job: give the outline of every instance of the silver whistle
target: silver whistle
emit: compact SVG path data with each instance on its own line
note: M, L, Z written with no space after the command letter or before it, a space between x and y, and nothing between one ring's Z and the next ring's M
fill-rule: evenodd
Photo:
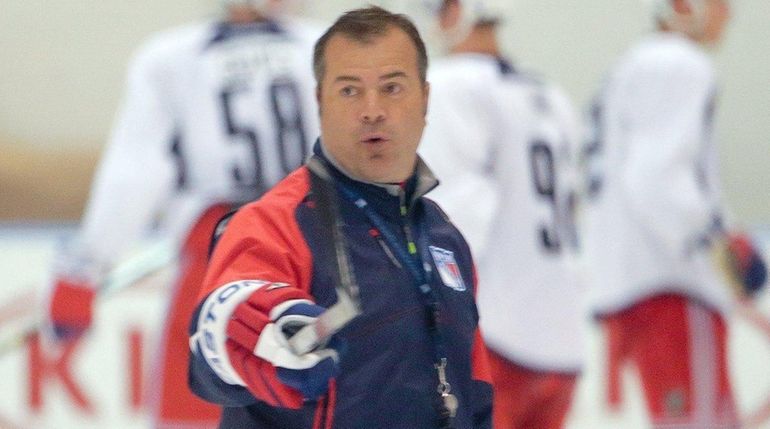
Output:
M446 373L446 368L447 362L446 358L442 358L440 363L434 365L438 373L439 383L437 387L437 391L440 395L446 409L449 413L449 418L455 418L459 403L455 395L451 394L451 385L447 382Z

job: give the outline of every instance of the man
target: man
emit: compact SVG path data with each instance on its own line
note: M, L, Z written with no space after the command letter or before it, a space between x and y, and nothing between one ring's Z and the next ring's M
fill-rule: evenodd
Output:
M658 31L644 38L623 57L606 80L592 112L596 134L588 150L591 174L586 239L587 259L592 265L593 308L606 326L611 400L618 403L618 374L623 363L631 360L638 368L650 418L654 428L736 428L740 426L729 376L725 319L732 300L712 253L726 242L732 259L727 263L740 280L739 296L751 295L764 283L764 266L745 235L728 233L720 192L712 130L716 95L716 78L712 63L703 49L719 42L729 14L727 0L658 0L654 2Z
M179 242L179 274L172 291L160 340L160 349L150 374L152 380L146 400L157 428L213 427L219 419L219 409L193 395L187 386L187 327L205 271L210 237L216 221L233 206L256 197L304 162L317 130L310 58L317 31L282 14L282 1L226 1L224 20L190 25L154 36L138 53L130 66L125 98L111 138L95 178L91 196L76 243L59 261L51 294L50 319L60 338L76 338L92 324L93 300L107 271L138 243L160 217L163 232Z
M436 62L431 72L431 107L420 153L444 184L432 196L445 209L470 242L478 266L479 288L478 301L482 332L489 351L495 400L494 427L502 429L551 429L562 428L583 362L583 322L582 291L574 269L575 235L573 212L575 204L573 154L579 139L578 121L567 98L556 86L515 69L502 55L496 38L505 3L488 0L437 0L423 3L432 7L432 23L440 32L447 55Z
M438 183L415 153L425 124L429 88L426 80L427 58L422 40L409 19L373 6L348 12L338 19L316 43L314 62L322 133L308 166L298 169L259 200L243 207L233 217L215 248L191 332L192 386L203 398L225 405L221 428L490 428L491 398L485 350L477 329L477 315L473 294L475 286L470 252L463 238L434 204L422 196ZM323 309L350 299L348 295L360 297L361 313L335 334L329 342L308 353L297 353L291 345L293 331L326 316Z

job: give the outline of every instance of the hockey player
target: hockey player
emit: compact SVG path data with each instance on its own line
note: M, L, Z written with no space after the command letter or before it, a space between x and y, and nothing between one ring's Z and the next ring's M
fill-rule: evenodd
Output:
M583 362L582 293L574 262L576 240L572 212L575 204L573 156L580 136L579 123L568 99L556 86L536 76L517 70L502 54L496 39L505 1L481 0L437 0L428 2L438 41L449 54L436 60L429 77L431 84L431 106L420 152L443 184L431 195L444 208L469 241L478 265L480 328L489 349L495 397L494 426L501 429L554 429L562 427Z
M592 306L606 328L611 401L619 401L618 373L623 363L630 360L638 369L650 419L654 428L736 428L740 426L729 376L726 320L732 300L726 281L712 255L724 243L729 249L731 271L737 274L741 297L754 294L764 281L764 265L746 235L732 233L721 198L713 134L713 123L717 92L715 70L704 48L718 44L730 13L727 0L653 0L657 30L640 41L623 56L607 78L593 108L594 136L588 149L590 177L590 203L586 212L586 248L591 267Z
M427 57L422 39L408 19L373 6L344 13L317 42L314 58L322 135L307 166L300 168L256 202L245 205L234 215L214 251L192 331L192 387L205 398L227 405L220 428L288 429L333 428L400 429L455 428L472 429L491 428L492 399L485 351L477 327L478 320L474 298L475 283L469 247L434 203L422 197L438 183L415 153L425 125L429 87L426 81ZM307 354L291 347L296 329L330 315L323 309L343 302L339 290L357 291L362 311L327 342Z
M235 205L256 197L304 162L317 129L311 60L313 43L320 33L314 26L288 17L283 10L287 2L275 0L232 0L224 2L224 19L185 26L155 35L138 51L129 68L126 93L109 143L94 180L91 196L75 243L57 264L50 300L50 320L59 338L76 338L92 324L93 300L106 273L150 228L159 216L164 233L179 239L180 253L178 278L169 294L169 301L146 403L151 407L156 428L194 428L215 427L220 409L194 396L187 387L187 330L206 265L209 242L216 221Z

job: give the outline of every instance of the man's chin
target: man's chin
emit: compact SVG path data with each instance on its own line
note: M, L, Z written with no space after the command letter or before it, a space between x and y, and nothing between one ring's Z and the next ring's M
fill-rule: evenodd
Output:
M401 171L400 169L388 168L377 168L377 166L370 165L364 172L365 180L370 182L386 184L400 183L408 179L411 174L411 171L407 172Z

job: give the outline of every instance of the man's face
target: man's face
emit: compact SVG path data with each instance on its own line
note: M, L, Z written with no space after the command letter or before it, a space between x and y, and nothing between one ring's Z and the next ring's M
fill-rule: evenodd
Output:
M385 35L374 38L365 44L337 34L329 40L325 50L325 73L318 89L322 140L325 147L343 168L356 177L370 182L393 183L404 181L412 174L416 160L416 152L425 124L428 95L428 83L423 86L419 77L416 48L410 38L401 29L391 28Z

